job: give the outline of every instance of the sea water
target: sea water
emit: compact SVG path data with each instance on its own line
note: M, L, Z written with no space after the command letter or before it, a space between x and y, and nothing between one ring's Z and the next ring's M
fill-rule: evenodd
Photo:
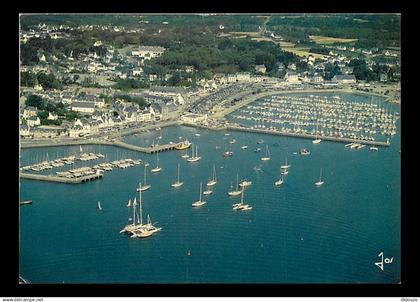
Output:
M126 224L131 223L132 209L127 207L128 200L138 196L136 189L143 178L143 165L105 172L102 179L80 184L64 184L21 179L20 200L31 199L33 204L20 207L20 274L33 283L394 283L400 282L400 207L400 121L397 120L397 134L391 140L391 147L379 147L379 151L370 151L369 146L360 150L345 148L343 143L323 141L318 145L313 145L310 139L306 139L229 131L213 131L180 126L168 127L123 138L128 143L149 147L154 142L165 143L188 139L198 146L199 162L189 163L181 157L186 150L159 153L160 174L150 173L150 169L156 166L157 155L139 153L111 146L83 146L83 152L103 153L106 158L80 163L76 162L74 168L124 158L141 159L148 162L147 182L152 187L142 194L143 220L148 213L161 231L146 239L133 239L119 232ZM80 153L79 146L21 149L21 166ZM239 202L240 198L227 196L231 185L236 186L236 175L249 179L254 183L245 190L244 201L253 207L252 211L238 212L232 210L232 204ZM190 204L199 199L200 181L205 185L212 174L213 164L216 168L217 180L213 194L202 198L208 202L201 208L193 208ZM291 167L283 185L278 188L274 185L286 156ZM385 263L383 272L375 263L382 259L378 256L382 251L385 258L393 258L392 263ZM180 179L185 184L177 189L171 187L177 176L177 164L180 163ZM271 155L270 161L262 162L266 144L256 144L261 139L268 144ZM321 167L325 184L318 188L313 184L318 180ZM308 148L312 153L308 156L294 154L301 148ZM370 100L370 97L345 95L349 98ZM223 151L233 151L233 157L223 157ZM66 166L45 173L71 169ZM97 201L101 201L102 211L97 210ZM389 108L398 111L398 106L388 104ZM260 153L253 152L256 147L262 148ZM242 149L241 145L249 145L248 149ZM234 137L236 144L228 143Z

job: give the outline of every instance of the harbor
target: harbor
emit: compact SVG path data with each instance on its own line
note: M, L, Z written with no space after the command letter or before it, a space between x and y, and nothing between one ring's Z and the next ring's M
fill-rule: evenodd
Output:
M22 262L22 274L33 282L88 282L92 277L88 274L80 275L78 268L99 273L104 283L129 282L134 279L141 283L156 282L177 282L188 278L189 282L212 282L222 275L230 282L245 282L278 280L278 282L318 282L323 273L306 267L323 267L326 271L325 280L370 282L378 277L374 269L366 269L366 264L377 254L378 244L372 243L371 237L387 238L387 244L380 240L380 248L398 259L398 234L392 232L392 227L399 224L400 121L396 119L397 130L389 145L379 137L374 141L331 137L324 134L287 132L277 135L281 129L269 129L270 122L266 122L266 128L251 128L251 122L242 129L233 121L224 129L213 132L211 128L176 125L125 137L124 143L142 148L151 148L152 141L164 145L168 142L190 142L192 147L180 150L174 147L171 152L146 153L113 145L94 144L78 145L35 148L24 148L21 155L25 166L46 161L74 157L74 164L44 170L45 174L61 169L76 171L90 163L92 171L103 170L101 181L88 181L79 186L63 185L49 181L35 181L25 178L21 178L21 199L37 201L31 206L21 206ZM379 147L374 153L367 147L352 153L345 145L354 142ZM398 266L392 266L381 279L391 283L399 273ZM193 263L187 275L184 269L174 269L172 264L186 261ZM359 256L351 271L344 270L342 262L354 261L354 252ZM142 192L142 219L140 219L139 184L149 188ZM248 264L247 273L232 273L232 267L240 267ZM127 273L127 267L147 270L148 274ZM125 167L127 159L141 161L139 165ZM79 160L83 152L86 159L102 154L103 158ZM48 239L37 235L51 229ZM154 271L152 267L160 267L166 276ZM36 247L28 238L39 237ZM267 274L254 275L261 267ZM186 161L192 156L201 159L194 162ZM318 145L311 142L317 137L322 140ZM150 171L158 167L162 169L157 174ZM386 221L370 218L386 216ZM34 257L38 259L36 263L25 260ZM335 260L337 253L341 255L340 261ZM44 221L42 227L34 222ZM106 260L109 264L106 268L102 265ZM307 128L316 128L316 122ZM126 227L131 231L120 233ZM284 266L285 270L272 269ZM63 226L58 232L56 225ZM132 258L140 259L133 264ZM215 268L211 263L219 263ZM134 197L137 205L133 207ZM58 272L53 276L51 270Z

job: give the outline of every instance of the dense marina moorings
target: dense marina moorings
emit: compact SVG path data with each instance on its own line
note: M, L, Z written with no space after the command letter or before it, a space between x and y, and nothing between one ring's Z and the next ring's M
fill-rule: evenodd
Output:
M344 139L348 139L368 141L388 141L389 137L396 134L396 122L398 115L392 112L373 101L368 102L349 102L342 99L338 96L329 97L312 95L306 96L294 96L274 95L247 105L230 115L232 122L236 122L239 126L246 127L253 129L264 129L278 131L284 133L314 135L319 138L326 137L335 137Z

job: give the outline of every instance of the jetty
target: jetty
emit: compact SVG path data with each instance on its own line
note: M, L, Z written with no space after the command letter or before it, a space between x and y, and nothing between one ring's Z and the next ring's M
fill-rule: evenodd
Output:
M84 139L84 140L71 141L51 142L43 142L39 143L33 142L26 144L21 144L21 148L33 148L44 147L61 146L84 145L103 145L114 146L129 150L143 153L152 154L157 152L161 152L173 150L178 145L182 144L182 142L164 144L160 145L156 145L149 147L143 147L130 144L117 140L108 141L104 140L93 140L95 139L88 140Z
M71 178L54 176L50 175L42 175L26 173L20 173L20 178L36 180L45 181L64 183L72 183L74 184L81 183L93 180L101 179L104 175L100 173L97 173L89 175L85 175L78 177Z
M332 136L323 136L301 133L286 132L282 131L266 129L260 129L250 128L239 126L231 125L226 127L228 130L237 131L268 134L272 135L285 136L303 138L309 138L314 139L318 138L323 140L330 141L348 143L361 143L361 144L377 146L387 147L391 146L389 142L373 141L359 139L345 138L338 137Z

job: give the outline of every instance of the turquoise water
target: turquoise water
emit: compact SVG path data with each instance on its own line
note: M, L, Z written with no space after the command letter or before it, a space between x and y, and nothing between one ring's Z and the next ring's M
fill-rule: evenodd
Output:
M360 150L348 150L343 144L323 141L320 145L312 145L311 140L249 133L230 132L230 136L225 136L225 131L217 132L185 127L171 127L125 138L126 142L148 146L162 134L162 142L177 141L180 136L197 144L202 160L196 163L188 163L181 157L183 150L159 153L161 173L154 175L148 174L148 181L152 186L143 196L143 214L149 213L162 231L144 240L132 239L118 232L126 225L131 211L126 207L127 199L135 197L137 184L143 178L143 165L104 173L103 179L76 185L21 180L21 199L32 199L34 204L20 207L20 273L33 283L340 283L397 283L400 279L400 130L398 120L397 135L392 138L390 148L380 148L378 152L370 151L368 147ZM42 160L47 156L50 160L79 152L79 146L26 149L21 150L22 165ZM85 146L83 152L99 152L107 156L106 161L123 158L143 159L150 163L149 169L156 165L156 155L148 155L108 146ZM239 200L226 195L232 181L236 183L237 172L240 178L250 178L254 184L245 191L245 201L254 207L251 212L233 212L231 205ZM198 199L200 181L205 183L211 174L212 164L216 165L218 182L212 195L205 197L207 204L201 209L192 208L191 203ZM282 188L275 188L274 181L278 179L279 167L283 163L286 155L291 166ZM259 138L268 143L271 153L271 161L262 162L264 145L261 153L254 153ZM393 257L393 261L381 271L374 263L379 260L378 254L383 251L386 257ZM175 180L178 162L184 186L175 190L169 185ZM320 189L314 186L322 166L325 183ZM311 149L311 156L300 156L292 153L304 147ZM234 151L233 158L224 158L221 154L226 150ZM96 210L97 201L101 201L102 211ZM92 166L103 159L86 163ZM247 150L240 149L243 144L250 146ZM260 172L253 170L257 165L262 167ZM233 138L237 140L236 144L227 143Z

